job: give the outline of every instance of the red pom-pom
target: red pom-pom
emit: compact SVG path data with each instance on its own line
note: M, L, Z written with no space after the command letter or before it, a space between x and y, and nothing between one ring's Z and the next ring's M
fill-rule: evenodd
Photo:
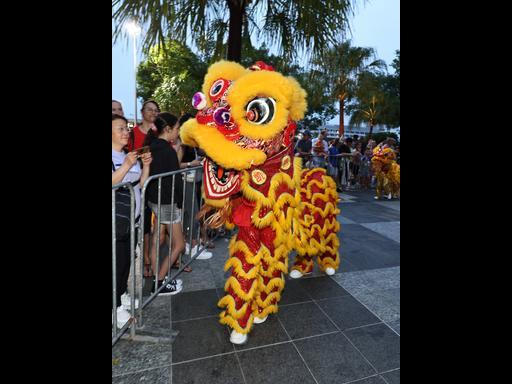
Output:
M249 69L254 71L255 70L260 70L275 71L274 67L265 63L262 61L257 61L256 63L252 65Z

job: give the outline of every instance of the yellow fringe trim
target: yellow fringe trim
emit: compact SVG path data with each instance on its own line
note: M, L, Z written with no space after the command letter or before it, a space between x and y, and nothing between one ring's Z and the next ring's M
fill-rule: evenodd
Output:
M330 222L328 219L325 220L323 229L319 224L314 224L310 227L303 221L299 219L300 224L303 225L305 233L308 237L313 237L315 230L317 230L321 236L325 237L326 234L331 231L334 232L338 232L340 228L340 224L337 220L333 218Z
M237 237L233 237L230 243L229 248L230 254L233 258L236 252L242 252L246 261L250 264L255 265L259 264L263 255L264 251L260 248L259 252L254 256L246 244L241 240L237 240ZM268 253L268 248L267 251Z
M238 323L238 321L231 316L227 315L225 311L223 311L220 315L220 323L224 325L226 325L233 329L239 333L244 334L248 334L251 330L253 325L254 319L254 314L253 316L252 312L248 320L246 328L242 328Z
M226 308L226 312L232 317L238 320L239 319L243 317L247 310L250 304L249 302L244 303L240 309L236 311L236 303L234 298L230 295L226 295L219 301L217 305L222 308Z
M341 212L340 211L337 207L334 206L332 202L328 202L323 210L322 209L311 204L312 203L305 202L303 207L306 207L310 209L311 213L310 215L304 215L304 217L309 216L313 216L314 212L319 214L324 218L329 215L337 215Z
M235 228L235 224L231 222L227 221L225 223L225 228L228 230L233 230Z
M237 275L247 280L255 279L259 272L259 269L257 265L254 266L247 272L244 271L242 261L236 257L232 257L228 259L224 267L224 271L230 270L228 269L233 267L233 272Z
M268 159L264 152L257 149L244 149L232 142L226 139L223 134L218 131L217 128L197 123L196 119L190 119L180 130L180 135L183 141L189 145L202 148L216 163L225 168L239 170L251 168L254 165L258 165L262 164Z
M262 309L261 308L261 313L257 308L253 313L253 315L256 317L263 318L271 314L278 313L278 308L277 304L274 304Z
M280 301L281 297L281 296L280 292L273 292L269 294L268 295L264 301L262 301L260 296L257 297L256 300L258 307L263 309L266 308L271 305L274 305ZM275 301L275 303L271 302Z
M305 274L307 270L312 270L314 264L312 260L302 257L297 257L295 263L292 267L292 270L297 270L303 274Z
M273 278L275 272L278 271L282 273L287 273L287 264L282 262L276 262L269 266L267 270L261 269L259 270L260 275L269 278Z
M271 279L265 287L265 285L263 281L263 277L259 277L258 293L265 292L267 295L273 292L275 288L278 288L279 293L280 292L284 289L285 285L285 280L281 277L277 277L271 278Z
M311 201L312 204L316 206L316 202L317 200L321 200L325 202L335 202L337 203L339 199L338 195L336 191L332 189L327 189L322 193L317 193L313 194Z
M333 269L337 270L340 264L340 260L339 255L336 255L334 259L330 257L325 257L323 260L318 257L317 258L317 263L321 270L325 272L325 270L329 267L333 268Z
M311 199L313 194L312 189L314 185L324 190L327 190L332 188L331 184L329 181L330 177L323 177L323 178L322 182L320 182L316 179L309 180L306 186L306 188L301 188L301 192L306 194L307 199L309 200Z
M326 170L322 168L314 168L304 172L302 175L301 181L303 181L309 178L310 178L311 175L318 172L322 174L322 176L326 175Z
M294 183L296 186L300 186L301 184L301 179L303 170L302 165L302 158L298 157L294 157L294 173L293 175Z
M247 302L253 300L257 291L258 283L257 279L254 280L248 293L245 292L241 287L240 283L234 276L230 276L227 280L223 289L227 292L229 292L230 287L238 297Z

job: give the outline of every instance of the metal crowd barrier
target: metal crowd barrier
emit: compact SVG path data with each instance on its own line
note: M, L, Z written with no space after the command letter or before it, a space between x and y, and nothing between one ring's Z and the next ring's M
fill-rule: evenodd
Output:
M303 168L308 169L316 168L318 167L326 169L328 174L335 179L337 185L343 189L348 189L354 177L353 171L354 167L353 157L349 154L341 154L324 156L320 156L311 154L307 156L303 157Z
M135 244L131 241L131 271L130 275L131 285L131 320L121 329L117 331L116 320L116 311L113 310L114 317L112 347L130 327L131 331L131 339L135 338L137 330L144 330L144 310L158 295L165 285L158 287L158 277L160 270L161 254L161 231L162 181L167 178L171 178L173 186L182 178L183 188L181 223L182 230L186 230L184 225L188 224L188 235L184 242L189 243L189 250L184 252L185 260L183 260L183 254L179 256L178 261L180 268L172 276L171 271L172 266L169 262L169 268L167 272L168 280L174 280L206 249L206 245L201 245L201 227L195 223L198 207L196 195L200 182L196 182L196 172L202 172L202 166L155 175L148 178L142 188L141 197L141 213L138 225L138 234L137 243L139 247L141 260L139 273L136 275L135 264ZM158 183L158 198L156 219L154 225L154 230L157 230L156 249L156 271L153 271L155 278L154 292L148 297L144 297L144 266L143 253L145 240L144 235L144 227L153 223L146 223L144 213L147 189L151 183ZM115 208L115 190L128 185L125 184L112 186L113 194L112 202L113 210L112 216L113 224L112 236L113 250L113 295L116 295L115 288ZM197 243L196 253L192 255L193 248L192 244L195 224L198 228L195 239ZM171 217L174 217L175 195L173 187L171 193ZM172 223L169 235L169 258L172 250ZM185 207L186 198L191 192L191 206ZM132 235L131 240L135 235L135 220L132 216ZM190 210L188 223L184 222L186 208ZM135 296L137 296L139 305L137 311L135 307ZM135 201L132 195L132 214L134 211ZM151 234L150 241L154 241Z

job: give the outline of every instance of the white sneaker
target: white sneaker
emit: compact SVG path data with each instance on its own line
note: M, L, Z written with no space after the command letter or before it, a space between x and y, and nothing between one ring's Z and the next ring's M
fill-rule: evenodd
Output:
M387 200L390 200L392 199L392 195L390 192L387 198L389 199Z
M207 260L212 258L213 254L205 249L198 255L196 259L199 260Z
M329 276L331 276L335 274L335 270L333 268L329 267L327 269L326 267L325 273Z
M192 256L190 257L194 257L197 253L198 246L197 245L193 247L192 248L192 252L190 252L190 246L187 242L186 247L186 252L187 256L189 254Z
M126 293L121 296L121 303L124 308L128 311L131 309L131 297ZM139 300L137 299L135 299L135 309L138 309L139 307Z
M121 306L117 308L117 328L121 329L130 320L131 316L129 312L122 306ZM113 315L112 313L112 324L113 322Z
M265 322L267 320L268 316L268 315L263 318L255 317L254 318L254 324L261 324Z
M379 200L379 197L378 196L374 196L374 199Z
M290 273L290 277L294 279L298 279L302 277L303 275L300 271L296 270L292 270Z
M233 330L231 333L230 338L230 342L237 345L242 345L246 343L248 339L248 335L239 333L237 331Z
M212 258L213 254L205 249L195 258L201 260L207 260L211 258ZM191 257L193 257L197 254L198 248L198 246L197 245L192 248ZM186 254L189 254L190 252L190 245L188 244L186 244Z

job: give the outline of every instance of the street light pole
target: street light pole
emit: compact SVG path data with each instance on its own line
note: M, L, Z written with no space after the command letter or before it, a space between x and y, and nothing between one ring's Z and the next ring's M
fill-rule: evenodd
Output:
M141 30L140 26L136 22L132 20L126 24L126 28L129 34L133 39L133 54L134 76L134 102L135 102L134 106L135 110L134 119L134 126L137 125L137 85L136 87L137 79L137 35L140 34Z
M137 118L137 109L138 111L137 102L137 41L137 36L135 33L133 36L133 50L134 76L134 101L135 115L134 127L138 124Z

